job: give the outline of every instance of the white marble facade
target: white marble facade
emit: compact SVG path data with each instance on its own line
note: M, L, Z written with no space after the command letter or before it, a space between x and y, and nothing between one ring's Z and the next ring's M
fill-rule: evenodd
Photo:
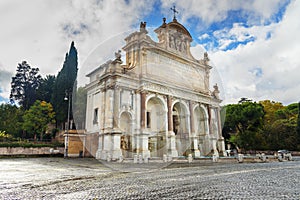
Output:
M116 160L122 157L132 157L137 154L147 157L162 157L166 155L174 157L192 155L196 157L221 153L223 155L225 151L224 140L221 133L220 112L220 103L218 87L214 86L214 91L210 92L209 79L211 67L206 52L201 60L196 60L190 52L191 34L175 19L167 24L164 18L162 25L155 30L159 41L155 42L149 37L146 28L146 23L141 23L140 30L133 33L125 38L126 44L122 49L126 54L126 60L124 64L121 59L120 52L115 53L115 60L105 63L87 75L90 79L90 83L86 87L88 92L86 126L87 134L97 134L99 139L96 159Z

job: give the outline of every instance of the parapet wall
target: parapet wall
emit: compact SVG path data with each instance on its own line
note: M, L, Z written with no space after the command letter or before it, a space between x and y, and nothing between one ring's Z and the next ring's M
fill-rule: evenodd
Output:
M63 154L64 152L64 147L59 147L55 148L49 147L28 148L20 147L0 147L0 156L8 156L27 155L46 155L59 154Z

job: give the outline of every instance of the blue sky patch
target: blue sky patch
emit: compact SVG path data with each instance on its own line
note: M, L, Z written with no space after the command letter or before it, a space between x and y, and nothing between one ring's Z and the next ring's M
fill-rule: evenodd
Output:
M262 77L263 73L263 71L261 67L256 67L248 71L250 72L250 73L254 75L254 76L258 78Z
M235 10L231 10L227 11L226 16L223 20L218 21L208 24L201 18L197 16L192 16L188 18L184 25L190 32L194 40L192 46L199 44L203 45L206 50L213 50L217 49L225 51L234 49L241 45L246 45L247 43L255 41L255 36L252 36L247 33L243 33L243 40L236 38L240 35L231 35L230 31L236 23L247 29L253 26L257 26L268 25L272 23L277 23L281 21L283 17L290 0L285 0L287 1L282 1L277 12L272 15L269 19L262 19L262 16L252 11L241 9ZM173 17L172 11L167 9L162 10L160 1L155 1L152 12L144 18L150 27L159 27L162 23L162 18L166 17L168 22L172 21ZM180 9L176 19L181 23L180 17L181 13ZM266 39L270 39L272 35L270 31L266 36ZM221 33L221 35L216 35L216 33ZM224 42L229 44L222 43Z

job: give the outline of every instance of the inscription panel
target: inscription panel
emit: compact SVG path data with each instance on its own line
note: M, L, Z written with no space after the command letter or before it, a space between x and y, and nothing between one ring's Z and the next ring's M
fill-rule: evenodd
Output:
M181 86L187 89L195 90L200 91L206 91L208 87L206 83L208 79L206 76L206 72L203 69L182 63L173 59L163 56L155 52L148 51L147 56L147 75L150 77L157 78L166 82L176 85Z

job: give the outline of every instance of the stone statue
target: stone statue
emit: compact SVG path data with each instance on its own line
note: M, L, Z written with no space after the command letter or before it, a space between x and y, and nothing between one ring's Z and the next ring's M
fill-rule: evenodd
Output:
M175 48L175 39L173 35L170 35L169 38L169 47L171 48Z
M208 65L209 60L208 55L208 53L206 51L204 54L204 59L203 60L205 65Z
M186 53L187 51L187 47L185 39L183 35L182 34L181 43L181 49L182 53Z
M146 30L146 22L141 22L140 25L140 30L141 32L145 32Z
M175 49L179 51L181 51L181 41L178 37L176 41L176 45Z
M121 56L121 50L118 50L118 52L115 52L115 60L113 61L117 62L122 63Z
M219 95L220 91L219 92L218 85L216 84L213 86L214 90L212 93L213 96L217 99L219 99Z

